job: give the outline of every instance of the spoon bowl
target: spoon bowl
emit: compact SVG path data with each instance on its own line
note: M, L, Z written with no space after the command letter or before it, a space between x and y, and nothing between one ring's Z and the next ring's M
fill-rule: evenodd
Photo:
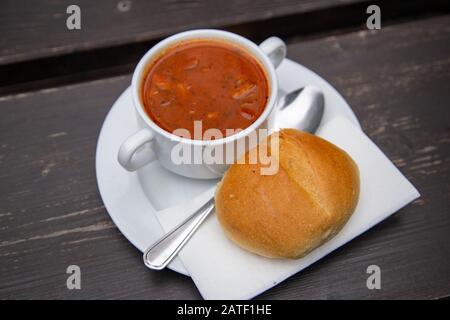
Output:
M305 86L305 87L295 90L287 94L280 99L279 104L280 105L278 114L276 114L278 129L283 128L292 128L313 133L316 131L319 126L323 116L324 110L324 96L321 90L314 86Z

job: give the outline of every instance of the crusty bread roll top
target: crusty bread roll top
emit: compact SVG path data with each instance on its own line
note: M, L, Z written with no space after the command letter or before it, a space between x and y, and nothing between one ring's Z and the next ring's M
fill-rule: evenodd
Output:
M227 236L242 248L263 256L275 258L300 258L332 237L344 226L356 207L359 194L359 172L355 163L346 152L332 144L316 136L292 129L282 129L279 134L279 171L273 175L260 175L261 164L235 164L227 171L217 189L215 201L218 218Z

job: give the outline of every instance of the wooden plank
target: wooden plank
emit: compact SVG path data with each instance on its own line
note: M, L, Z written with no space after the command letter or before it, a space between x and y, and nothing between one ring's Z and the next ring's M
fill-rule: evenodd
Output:
M130 73L142 55L165 35L178 31L196 27L213 27L225 29L242 35L258 43L272 35L288 38L293 37L300 41L331 34L337 34L354 30L365 26L367 16L366 7L373 1L352 0L338 1L340 0L298 1L296 7L288 15L282 9L292 1L267 2L264 0L235 6L231 9L226 6L232 2L221 2L224 10L234 10L245 9L256 14L245 16L250 19L243 19L241 13L231 20L219 18L221 24L211 19L217 12L204 7L204 2L195 3L199 6L191 9L195 14L186 15L190 19L198 19L198 24L190 25L177 24L177 28L165 29L166 25L174 22L172 20L166 21L157 16L155 21L160 21L151 37L140 34L154 21L139 14L145 10L127 12L118 30L111 27L111 17L115 13L107 8L109 2L96 2L96 8L103 9L104 17L95 17L94 28L89 29L89 33L61 31L61 26L46 25L52 20L44 19L45 13L32 14L37 8L28 8L24 15L16 19L12 12L17 9L16 5L8 10L0 11L0 19L3 11L8 18L0 21L0 29L11 30L3 33L4 37L0 39L0 95L10 94L114 76ZM382 0L375 2L382 7L382 24L386 26L406 17L429 16L450 10L450 2L446 0L435 0L431 2L427 0ZM41 21L42 29L48 28L44 38L40 37L33 32L36 27L32 24L34 20ZM176 12L183 13L186 9L179 2L170 4ZM2 63L2 48L8 52L8 59ZM52 12L56 9L52 7L43 12ZM150 6L153 2L146 1L143 5ZM139 28L135 29L131 22L136 23ZM103 39L112 39L112 42L103 42ZM24 40L27 48L22 47ZM161 6L169 5L166 1ZM54 5L61 2L50 2ZM16 24L21 26L17 31ZM150 11L148 16L155 13ZM250 6L257 6L254 10ZM235 0L239 3L243 0Z
M450 166L449 97L448 84L450 80L450 15L391 26L375 32L365 31L301 42L290 39L289 56L322 75L338 88L348 100L361 120L365 130L417 187L423 196L381 224L309 268L258 297L262 299L391 298L442 298L450 295L450 244L448 240L450 221L448 216L450 189L448 178ZM107 215L97 191L94 164L95 146L100 127L109 107L130 81L129 75L0 98L0 140L0 298L113 298L196 299L200 297L190 279L170 271L152 272L143 267L140 253L120 234ZM79 264L83 271L82 290L67 290L65 269L70 264ZM372 291L366 289L366 267L371 264L380 265L382 272L382 290Z
M249 1L245 0L217 1L171 1L163 0L149 1L143 0L101 1L79 0L40 1L38 5L30 5L26 0L4 0L0 4L0 65L14 63L21 61L58 55L157 39L179 31L195 28L218 28L288 15L310 12L316 10L362 2L366 0L285 0L279 1L267 0ZM66 26L66 8L74 3L81 8L81 30L68 30Z

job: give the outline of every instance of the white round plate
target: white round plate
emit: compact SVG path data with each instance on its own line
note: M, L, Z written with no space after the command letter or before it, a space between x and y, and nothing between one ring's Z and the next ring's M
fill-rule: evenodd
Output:
M217 180L195 180L179 176L164 169L156 162L151 163L138 171L131 173L122 168L117 160L117 154L120 144L124 140L138 129L136 122L130 88L127 88L113 105L103 124L98 141L96 153L96 172L99 190L107 211L118 228L135 247L142 251L164 234L163 230L156 217L156 212L190 199L199 195L215 184ZM299 64L290 60L285 60L277 69L280 91L288 92L307 85L315 85L323 90L325 97L325 112L322 124L339 115L346 117L359 126L357 119L349 106L343 98L329 83L313 72ZM188 274L178 257L168 266L173 270L183 274Z

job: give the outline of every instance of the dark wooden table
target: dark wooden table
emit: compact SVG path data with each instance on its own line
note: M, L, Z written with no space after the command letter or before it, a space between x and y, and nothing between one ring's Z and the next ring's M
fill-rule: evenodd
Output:
M345 97L359 118L365 131L422 193L422 197L372 229L319 262L258 297L262 299L357 299L388 298L437 299L450 297L450 18L448 1L378 1L382 14L382 30L367 30L365 23L367 6L374 1L355 0L159 1L42 1L38 4L14 0L0 1L0 147L0 299L197 299L201 297L190 279L171 271L151 272L142 264L141 255L121 234L109 218L98 192L95 175L94 154L100 127L113 102L130 83L130 75L140 56L161 38L182 30L204 27L224 28L258 41L271 35L278 35L288 43L288 56L316 72L333 84ZM68 31L65 24L67 5L76 3L82 10L82 30ZM82 290L66 289L66 267L73 263L82 268ZM382 290L366 289L366 267L372 264L379 265L382 271Z

